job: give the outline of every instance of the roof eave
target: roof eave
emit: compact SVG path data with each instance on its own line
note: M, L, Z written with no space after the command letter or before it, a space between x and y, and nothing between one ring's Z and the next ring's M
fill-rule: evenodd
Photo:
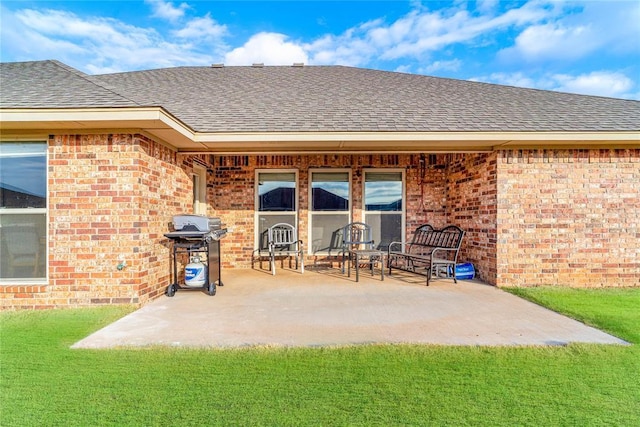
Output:
M46 135L59 132L92 133L123 131L137 131L157 139L181 152L200 152L238 154L265 153L327 153L338 152L361 153L384 152L391 153L418 152L490 151L499 149L544 148L640 148L640 131L580 131L500 132L459 131L439 132L407 131L367 131L251 132L196 132L161 107L115 107L110 108L22 109L0 109L0 133L3 139L38 134Z
M194 132L186 125L161 107L116 107L108 108L22 109L0 109L0 132L3 138L9 138L15 135L28 134L47 134L63 132L84 133L96 133L120 131L136 131L148 134L179 150L184 149L193 149L198 145L194 141Z
M579 147L584 148L607 147L640 147L640 137L638 132L480 132L476 131L458 132L395 132L270 132L196 133L195 140L212 151L233 153L268 152L376 152L420 152L491 151L499 149L536 148L556 148Z

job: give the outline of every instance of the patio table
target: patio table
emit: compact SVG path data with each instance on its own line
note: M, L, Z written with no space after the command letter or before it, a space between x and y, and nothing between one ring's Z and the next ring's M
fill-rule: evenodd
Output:
M353 262L355 266L356 278L357 283L359 280L359 264L365 260L370 266L372 277L374 274L374 264L380 261L380 271L381 281L384 281L384 259L386 252L380 250L370 249L353 249L349 250L348 277L350 277L351 267L351 263Z

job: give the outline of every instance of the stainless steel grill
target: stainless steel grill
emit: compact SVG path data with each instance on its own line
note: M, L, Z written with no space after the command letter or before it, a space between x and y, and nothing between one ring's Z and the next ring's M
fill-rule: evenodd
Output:
M173 216L173 231L163 234L173 241L173 283L167 287L166 296L173 297L178 289L194 289L191 287L183 286L179 283L178 262L181 255L186 254L188 260L193 255L203 255L207 269L207 279L202 287L211 296L216 294L216 286L222 286L220 260L221 256L220 245L220 239L227 234L227 229L223 227L220 218L214 218L198 215L186 214Z
M184 215L178 215L173 217L173 225L174 231L165 234L165 237L176 240L182 239L185 240L198 240L210 238L214 240L218 240L227 234L227 229L222 227L221 218L209 217L198 215L186 214Z

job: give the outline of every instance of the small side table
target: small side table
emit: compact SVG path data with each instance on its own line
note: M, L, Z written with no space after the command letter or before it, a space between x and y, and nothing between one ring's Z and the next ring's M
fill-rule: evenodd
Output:
M366 263L370 264L371 274L374 275L374 265L376 262L380 262L380 269L381 281L384 281L384 258L387 252L371 249L354 249L349 251L348 276L350 278L351 266L351 262L355 262L356 282L359 282L359 268L360 262L366 259Z

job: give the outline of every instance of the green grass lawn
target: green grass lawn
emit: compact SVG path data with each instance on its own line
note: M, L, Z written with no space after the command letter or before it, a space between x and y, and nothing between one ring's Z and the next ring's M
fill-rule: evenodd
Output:
M571 345L564 347L461 347L386 345L298 349L264 348L215 350L168 348L100 350L70 350L69 345L125 314L128 309L120 307L9 313L1 313L0 360L0 426L84 426L267 425L271 426L304 425L422 425L638 426L640 421L640 289L583 291L571 289L535 288L511 291L599 327L637 345L626 346L606 345Z

